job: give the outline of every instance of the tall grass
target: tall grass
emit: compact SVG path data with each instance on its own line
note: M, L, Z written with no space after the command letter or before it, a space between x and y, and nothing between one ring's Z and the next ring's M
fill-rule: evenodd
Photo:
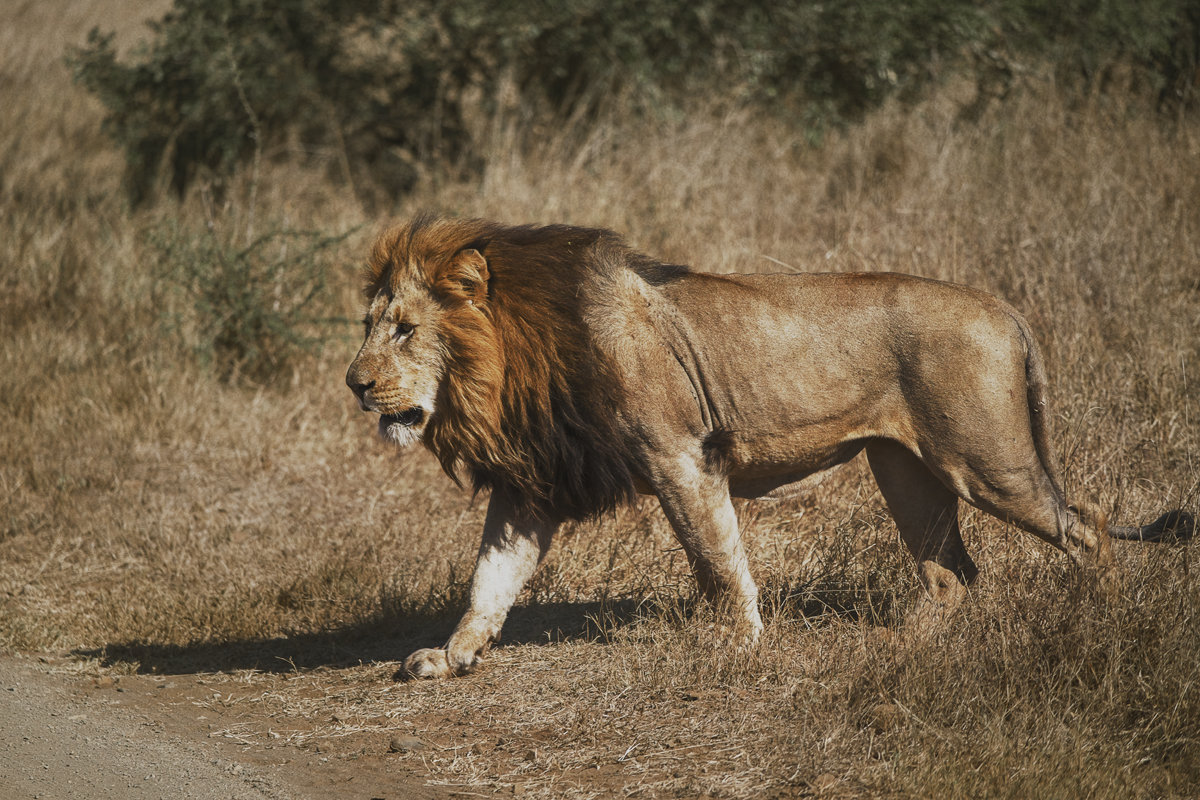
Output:
M60 54L98 18L136 32L137 17L117 0L102 8L39 3L0 10L0 64L8 106L0 131L0 647L22 650L78 650L131 668L193 671L255 666L263 670L395 658L444 635L462 603L484 506L453 489L426 454L387 452L341 382L358 330L351 322L326 330L326 344L269 383L235 382L194 356L163 323L163 285L150 234L167 222L197 228L211 219L231 241L274 227L351 234L326 263L323 317L356 317L357 265L381 220L365 215L350 187L331 182L320 163L272 160L216 201L200 187L187 198L133 213L121 199L119 158L99 132L100 109L70 83ZM967 512L964 533L985 574L970 603L939 635L916 643L870 626L890 622L916 591L909 562L864 468L853 463L789 501L744 503L739 510L770 620L760 652L714 656L706 614L654 501L565 533L508 628L517 645L498 649L478 679L390 693L388 713L415 715L486 703L495 731L542 755L525 761L497 745L464 759L439 750L427 760L431 778L494 786L522 782L534 796L606 786L654 795L789 796L801 794L1001 796L1193 796L1200 788L1200 712L1195 654L1200 647L1195 548L1121 547L1126 589L1111 604L1090 595L1055 552L981 514ZM973 90L952 85L914 108L886 107L816 149L780 121L717 105L671 121L610 119L547 132L492 125L482 181L425 183L394 204L397 217L425 208L516 221L612 226L650 254L716 271L898 270L969 283L998 293L1027 314L1048 356L1055 436L1071 494L1092 498L1120 521L1143 520L1167 506L1197 507L1200 487L1200 129L1108 113L1100 105L1066 108L1048 91L1030 91L966 124L958 116ZM447 721L422 735L450 743L457 729Z

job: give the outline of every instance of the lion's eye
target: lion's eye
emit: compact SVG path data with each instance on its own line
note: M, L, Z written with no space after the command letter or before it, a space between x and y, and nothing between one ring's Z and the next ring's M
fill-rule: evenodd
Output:
M395 341L402 341L406 339L412 334L414 327L412 324L405 322L400 322L396 324L393 336Z

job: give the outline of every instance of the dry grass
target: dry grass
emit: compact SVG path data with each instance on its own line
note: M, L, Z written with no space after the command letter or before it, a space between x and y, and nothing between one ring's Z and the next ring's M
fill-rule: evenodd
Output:
M224 384L162 336L156 271L145 237L164 218L198 225L211 218L237 235L272 224L340 231L365 224L342 248L331 278L339 290L331 313L353 317L357 263L378 220L364 218L349 189L328 184L320 167L285 158L264 171L251 209L245 191L215 210L203 195L133 214L119 200L119 158L100 135L98 107L70 85L60 54L94 22L137 30L124 0L82 11L67 3L20 4L0 12L0 75L7 103L0 138L0 647L89 653L111 668L204 673L227 688L220 702L252 711L230 737L307 748L354 740L346 755L385 750L388 734L409 730L437 747L403 757L432 781L483 791L517 785L528 796L990 796L1188 797L1200 792L1200 590L1192 547L1120 547L1127 587L1112 603L1091 596L1056 553L976 512L965 515L965 538L985 573L970 604L936 637L908 642L887 632L916 587L874 485L856 462L791 502L751 502L739 508L769 618L763 648L749 655L720 650L662 516L652 501L564 535L505 630L507 639L476 676L447 684L391 685L389 660L445 637L461 604L484 508L452 487L425 453L387 453L341 383L357 330L351 323L329 331L327 347L281 385L261 390ZM716 270L894 269L967 282L997 292L1027 313L1048 354L1059 449L1072 493L1090 497L1122 521L1142 520L1167 507L1197 507L1200 466L1200 128L1072 110L1034 92L970 125L957 125L955 86L911 110L886 109L817 150L784 125L743 112L707 113L679 123L610 123L519 146L516 132L497 131L483 181L427 185L395 209L434 208L507 220L609 225L652 254Z

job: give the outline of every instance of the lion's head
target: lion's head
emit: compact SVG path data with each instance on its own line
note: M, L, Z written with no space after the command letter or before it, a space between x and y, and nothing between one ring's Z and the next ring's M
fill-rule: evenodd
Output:
M532 510L549 509L575 518L599 513L632 496L633 481L613 417L622 387L615 368L594 346L582 318L584 285L597 267L591 259L595 247L625 248L616 236L605 231L562 227L507 227L484 221L425 217L391 228L377 240L367 267L365 339L345 378L364 410L380 413L380 434L401 446L422 440L437 456L452 479L464 468L477 488L504 489Z
M448 371L454 365L451 353L460 349L462 335L468 331L479 335L487 324L482 308L488 278L486 262L477 249L465 248L450 254L428 246L436 242L436 231L430 225L423 242L413 242L413 230L394 229L378 241L370 261L364 341L345 378L364 410L380 413L380 436L401 446L418 441L438 407ZM494 380L476 381L493 385Z

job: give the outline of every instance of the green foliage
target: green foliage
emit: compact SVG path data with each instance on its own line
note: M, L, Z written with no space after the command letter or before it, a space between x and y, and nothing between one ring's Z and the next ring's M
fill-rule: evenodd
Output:
M812 128L849 121L893 95L911 97L954 70L975 70L983 82L1010 84L1019 59L1033 57L1054 62L1065 87L1090 90L1122 63L1134 69L1136 81L1177 105L1194 102L1200 15L1193 0L994 0L982 4L968 0L854 0L778 3L765 0L541 0L519 3L490 0L179 0L153 28L154 37L121 62L111 36L96 32L71 57L79 81L104 101L111 136L125 149L131 197L144 200L161 180L180 193L199 175L217 184L241 162L298 142L304 153L321 153L375 201L408 190L423 169L473 164L472 122L512 108L554 119L589 112L619 96L634 114L687 106L695 97L718 97L762 105Z
M225 380L244 378L263 383L279 376L301 355L318 347L321 340L316 334L322 320L318 313L322 304L331 249L349 234L332 237L320 233L278 230L263 235L240 247L211 228L202 232L188 231L170 223L159 228L149 239L163 286L172 295L164 298L167 328L205 363L211 364Z
M1118 69L1129 69L1132 87L1150 90L1162 111L1194 106L1200 86L1197 70L1200 66L1200 4L1190 0L1000 0L993 14L1004 27L1005 44L1021 54L1044 57L1055 65L1056 79L1065 88L1079 92L1106 89Z
M322 126L329 115L328 106L354 75L328 68L338 56L351 14L342 10L354 4L300 0L177 0L173 9L160 21L150 25L154 38L138 47L127 64L117 60L112 36L92 30L86 47L71 54L78 81L98 96L108 109L107 129L126 152L128 188L135 202L147 198L160 178L180 193L199 174L223 176L261 147L277 141L284 128Z

